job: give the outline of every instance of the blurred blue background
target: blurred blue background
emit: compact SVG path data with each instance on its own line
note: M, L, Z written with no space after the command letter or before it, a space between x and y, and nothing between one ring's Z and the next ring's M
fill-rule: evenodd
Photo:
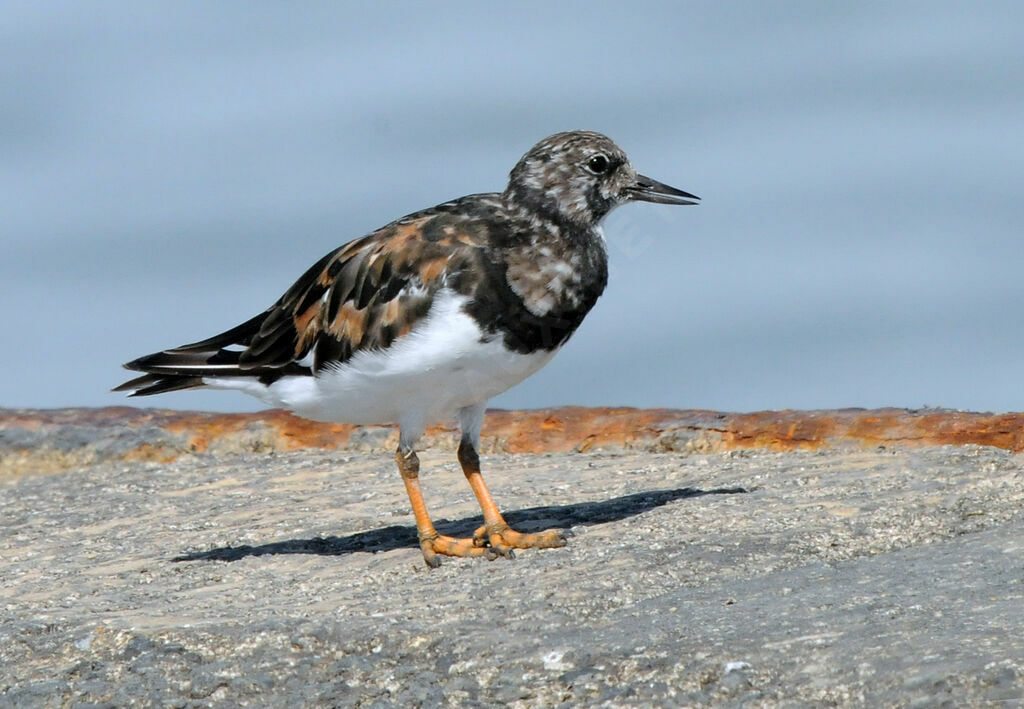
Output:
M634 3L427 4L153 3L114 1L101 3L5 2L0 17L0 407L48 407L129 403L107 389L126 378L120 362L225 330L270 305L309 264L334 247L406 213L467 193L500 190L512 165L536 140L559 130L583 128L605 132L627 150L639 171L703 197L701 207L625 206L608 219L612 283L582 328L551 365L492 404L523 408L563 404L698 407L728 410L898 405L1008 410L1024 409L1024 32L1024 3ZM261 408L257 401L227 392L182 392L131 404L237 411Z

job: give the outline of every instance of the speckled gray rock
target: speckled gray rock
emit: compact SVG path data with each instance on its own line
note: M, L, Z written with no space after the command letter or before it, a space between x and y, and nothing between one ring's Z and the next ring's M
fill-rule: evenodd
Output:
M614 453L487 456L484 471L509 520L527 532L558 524L577 534L564 549L521 552L514 561L447 560L439 570L427 571L420 555L401 483L386 455L313 451L228 457L190 456L169 464L127 463L0 480L0 706L472 706L833 705L966 706L1024 702L1024 458L992 448L948 447L911 450L697 454ZM477 524L477 507L450 452L428 451L422 457L427 499L442 531L466 535Z

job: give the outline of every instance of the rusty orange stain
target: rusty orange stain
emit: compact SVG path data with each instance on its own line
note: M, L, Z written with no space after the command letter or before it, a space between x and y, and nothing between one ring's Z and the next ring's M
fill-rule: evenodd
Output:
M680 430L701 437L701 450L760 448L775 450L811 449L839 444L920 446L974 444L998 447L1016 452L1024 451L1024 413L989 414L952 411L885 409L876 410L770 411L739 414L692 410L564 407L555 409L518 411L490 410L486 416L482 437L492 448L513 453L533 453L655 447L660 437ZM38 430L46 426L85 426L98 429L154 426L183 437L193 451L205 452L214 441L229 440L251 426L260 426L270 448L285 450L306 448L343 449L357 427L346 424L322 424L302 419L280 410L238 414L227 414L116 407L99 409L20 410L0 408L0 429ZM127 460L172 460L180 451L146 443L121 457ZM429 427L424 445L453 445L458 432L452 422Z

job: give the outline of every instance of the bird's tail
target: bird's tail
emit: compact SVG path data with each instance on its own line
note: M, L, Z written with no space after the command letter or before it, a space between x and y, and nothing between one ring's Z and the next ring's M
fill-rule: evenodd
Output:
M205 386L204 378L217 377L260 376L259 368L245 367L240 364L240 357L259 330L267 314L263 313L238 326L206 340L147 355L122 365L127 369L146 373L114 388L113 391L128 391L130 396L142 396Z

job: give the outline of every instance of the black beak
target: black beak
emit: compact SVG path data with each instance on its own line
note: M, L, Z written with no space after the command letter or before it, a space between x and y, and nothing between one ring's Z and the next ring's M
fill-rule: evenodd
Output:
M689 193L664 184L642 175L638 174L634 185L626 189L629 199L665 204L682 205L694 205L700 203L700 198Z

